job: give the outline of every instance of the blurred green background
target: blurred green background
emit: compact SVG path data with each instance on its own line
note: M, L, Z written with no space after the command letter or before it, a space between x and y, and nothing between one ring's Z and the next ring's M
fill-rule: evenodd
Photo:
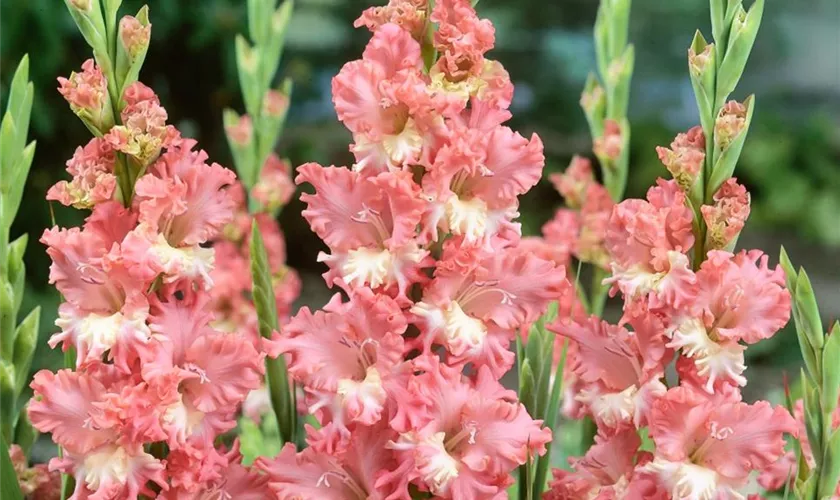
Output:
M757 93L758 108L736 175L752 190L753 212L740 246L763 248L775 261L780 244L786 245L795 264L807 266L827 320L840 316L840 5L836 0L767 1L763 24L736 98ZM38 302L42 305L42 340L32 369L58 365L61 355L48 349L45 341L52 332L58 297L46 283L49 261L37 239L46 227L77 225L83 214L43 200L48 186L65 177L64 163L90 136L56 91L56 78L77 69L91 55L60 0L2 1L0 40L0 77L3 93L20 56L30 53L36 93L31 134L38 142L37 154L13 236L26 231L32 236L26 258L30 279L25 311ZM539 133L545 142L548 172L563 169L573 153L587 153L591 147L583 115L577 104L583 81L595 62L591 35L597 0L481 0L478 12L496 25L497 48L490 56L504 63L516 85L512 126L524 134ZM196 137L215 162L231 165L221 124L222 108L242 109L234 68L233 38L245 29L244 0L124 0L122 13L135 13L144 2L150 5L153 28L152 44L140 79L157 90L173 122L186 135ZM629 196L641 196L656 176L668 174L655 158L655 145L667 145L675 135L696 123L695 102L687 75L686 52L695 28L709 33L708 0L634 0L630 37L637 50L630 114L632 130ZM369 32L352 28L352 21L371 3L354 0L297 0L280 74L296 83L286 134L277 148L296 165L308 161L341 164L349 162L349 133L337 122L330 100L330 80L344 62L360 57ZM315 256L322 246L300 217L301 205L296 199L283 212L281 222L288 238L289 264L302 272L305 290L299 302L320 307L327 297ZM782 370L797 370L798 348L791 330L749 350L750 386L761 393L780 386ZM546 181L522 199L523 229L532 235L551 216L561 200Z

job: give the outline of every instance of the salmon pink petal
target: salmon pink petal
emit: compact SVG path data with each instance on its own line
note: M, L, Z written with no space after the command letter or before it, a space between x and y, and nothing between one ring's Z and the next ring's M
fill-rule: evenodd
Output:
M507 206L519 196L531 189L540 179L545 161L542 142L536 134L527 139L507 127L500 126L493 130L487 139L484 163L485 170L482 175L473 177L465 182L462 189L483 200L492 208Z
M110 429L100 429L90 425L91 415L95 410L94 403L105 395L106 390L102 383L95 378L81 373L64 370L53 373L43 370L35 374L31 386L34 392L34 396L28 407L29 419L38 431L52 434L53 440L64 448L78 454L84 454L116 437Z
M420 70L422 66L420 44L412 38L410 33L404 30L396 24L384 24L374 32L363 53L363 59L375 63L383 70L384 74L390 76L401 70L408 69Z
M189 369L198 373L199 377L186 380L183 384L183 393L189 398L197 410L204 412L210 412L236 408L246 397L249 392L259 387L264 369L263 355L259 354L247 338L237 333L206 335L198 339L190 345L185 354Z
M235 182L235 173L217 164L206 165L207 155L202 151L192 151L193 141L187 141L183 146L171 149L149 168L149 173L138 180L137 195L134 202L138 207L141 221L164 233L167 240L173 246L186 246L204 243L215 237L225 224L231 221L235 202L227 188ZM181 205L171 206L173 188L180 196L174 199Z

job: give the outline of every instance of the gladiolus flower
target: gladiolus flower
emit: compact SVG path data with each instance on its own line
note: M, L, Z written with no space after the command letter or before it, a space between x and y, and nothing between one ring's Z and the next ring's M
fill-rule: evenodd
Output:
M703 168L705 157L705 140L701 126L695 126L686 133L679 133L671 144L671 149L657 146L656 151L660 160L683 191L689 192Z
M656 186L648 190L647 201L637 200L627 200L617 205L610 219L605 240L605 245L611 259L612 276L607 282L614 284L611 293L621 290L627 300L651 293L651 306L655 307L665 303L678 306L688 299L687 286L694 282L686 252L690 251L694 242L692 231L693 213L686 205L685 196L674 181L666 181L659 179Z
M78 209L90 209L95 205L112 199L114 195L117 181L114 172L115 155L109 145L102 138L94 138L86 146L77 148L73 158L67 161L67 170L74 178L70 181L61 181L51 187L47 194L47 199L57 201L66 206L72 206Z
M424 405L423 417L412 428L402 429L399 439L389 444L390 448L397 450L401 464L409 463L411 480L429 489L433 494L445 498L489 498L504 490L511 479L505 475L517 466L525 463L529 455L542 454L551 438L551 430L540 428L541 421L532 420L523 406L516 401L515 393L505 390L495 379L486 367L481 368L474 384L462 378L459 372L440 364L435 357L423 357L415 361L415 369L424 373L414 377L408 389L409 398L418 398Z
M656 457L644 468L656 474L675 499L729 497L740 498L737 489L744 484L752 471L761 470L778 460L784 453L785 441L782 434L797 434L796 422L783 407L772 408L765 400L751 405L740 402L722 402L685 388L673 388L655 403L651 415L650 434L656 445Z
M713 197L714 205L703 205L700 209L707 226L706 250L727 249L733 247L737 238L744 226L750 212L750 197L745 187L737 183L736 179L731 178L724 182Z
M81 73L71 73L70 79L58 78L60 86L58 90L68 102L73 112L92 127L104 132L113 126L114 120L112 107L108 93L107 80L99 67L95 63L93 59L89 59L83 63Z
M751 344L770 337L787 323L790 315L790 293L783 288L784 276L781 267L770 270L767 264L767 256L758 251L744 251L736 255L721 251L711 251L696 275L695 297L684 313L676 318L668 332L671 338L670 347L680 348L685 355L694 358L699 374L707 380L706 388L710 393L715 382L719 379L740 385L745 385L743 357L744 346L738 341Z
M557 174L552 174L549 178L555 188L563 197L568 207L573 208L579 208L582 204L589 186L595 182L590 160L579 156L574 156L569 165L563 173Z

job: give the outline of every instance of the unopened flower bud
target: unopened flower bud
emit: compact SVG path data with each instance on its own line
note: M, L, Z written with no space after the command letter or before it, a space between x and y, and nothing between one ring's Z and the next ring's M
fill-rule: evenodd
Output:
M603 136L595 139L593 148L596 155L600 158L604 158L612 160L616 160L621 154L623 147L623 140L620 126L615 120L606 120L604 124Z
M746 107L742 104L734 100L726 103L720 112L715 123L715 145L720 150L725 150L732 142L745 128L747 111Z
M281 92L276 90L269 90L265 95L263 101L263 113L268 116L277 117L284 115L288 108L289 104L289 100L287 96Z
M237 123L231 126L226 127L226 131L229 138L236 145L243 147L248 146L253 141L253 126L252 121L249 115L244 115L239 118Z
M625 63L623 58L615 58L609 65L607 69L607 73L606 78L610 85L615 86L619 80L624 69Z
M91 10L91 0L70 0L70 4L74 7L80 11L87 13Z
M739 5L733 17L732 23L730 31L730 37L733 38L737 36L746 27L748 14L743 5Z
M591 162L587 159L576 155L572 158L571 162L564 172L559 174L551 174L550 180L559 193L564 197L567 207L574 208L579 208L582 204L587 190L590 185L595 182L592 170Z
M750 196L745 187L737 183L736 178L728 178L713 197L714 205L705 205L700 208L707 227L706 246L707 250L728 249L734 246L736 239L743 228L750 212Z
M615 205L607 190L600 184L593 182L586 191L580 214L580 231L575 250L575 255L580 261L590 263L605 269L609 268L610 258L604 244L608 223L612 212Z
M260 205L263 210L272 213L276 212L286 204L294 193L295 187L291 177L291 167L288 160L280 160L276 155L272 154L266 161L261 173L258 181L251 190L251 195Z
M708 44L699 54L695 52L694 47L689 48L689 67L691 72L698 77L703 75L711 62L714 44Z
M663 147L657 147L656 151L660 160L684 192L688 192L698 177L702 169L705 158L705 140L701 126L695 126L686 133L679 133L671 144L670 149Z
M133 58L148 48L150 42L151 32L151 24L144 24L135 17L126 15L122 18L119 25L119 36L122 44L126 52Z
M599 85L596 84L589 89L585 89L580 98L580 104L586 114L590 114L600 107L605 105L605 96L603 88Z

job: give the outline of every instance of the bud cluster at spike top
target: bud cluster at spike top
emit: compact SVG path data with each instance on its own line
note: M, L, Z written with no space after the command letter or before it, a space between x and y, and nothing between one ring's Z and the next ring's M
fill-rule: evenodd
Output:
M75 477L74 499L134 499L140 495L167 499L198 498L269 498L268 477L242 465L236 442L221 446L218 438L235 427L239 408L258 419L265 405L243 405L247 398L262 401L259 393L264 371L264 341L258 332L255 308L249 299L251 285L247 240L252 220L259 225L268 244L279 313L286 318L300 287L296 274L284 266L285 248L279 226L269 214L248 215L244 191L231 170L207 161L207 155L166 122L167 114L153 90L139 82L129 85L122 97L121 125L103 125L111 107L105 76L91 59L84 64L82 72L60 80L60 90L75 112L105 132L77 151L66 166L73 179L53 185L46 198L90 212L82 227L48 229L41 238L52 260L50 279L64 298L50 346L75 350L75 369L37 372L31 385L35 394L27 409L34 428L51 433L63 456L52 460L49 467ZM273 155L267 162L267 183L290 196L292 189L288 169ZM144 166L126 195L119 190L118 155L125 155L121 165Z
M748 345L773 336L790 318L791 299L781 267L769 268L766 255L757 250L731 251L749 213L749 194L733 177L725 181L710 201L695 214L686 200L703 164L706 146L701 128L697 127L676 137L670 148L656 148L661 160L674 179L659 179L643 200L628 199L613 206L594 177L588 160L575 158L565 172L551 179L568 204L543 228L544 238L532 240L532 246L546 255L570 256L608 268L612 275L603 283L624 300L623 315L616 325L585 314L582 307L573 307L548 328L570 341L564 378L569 398L562 407L568 418L592 417L598 427L595 442L584 456L570 460L571 471L556 469L546 498L556 500L592 498L675 499L758 499L750 480L772 490L783 488L786 479L795 477L795 456L785 450L785 434L794 435L807 445L802 414L798 424L786 409L761 401L751 404L742 401L740 388L746 384L744 352ZM690 259L696 242L694 218L702 216L708 226L703 254L692 270ZM675 361L679 383L668 387L665 378L666 366ZM642 451L641 431L651 438L653 451Z
M337 117L352 131L356 163L348 168L309 163L298 167L296 182L314 187L314 194L303 194L304 217L330 250L317 257L329 267L324 276L329 286L343 290L318 312L303 307L272 339L272 352L287 355L289 375L303 391L300 403L321 425L308 428L305 450L287 443L277 458L260 458L255 464L267 474L270 489L280 498L409 499L411 491L440 498L466 499L505 498L516 468L544 453L552 432L530 416L514 391L506 390L498 381L515 363L511 345L519 331L539 318L552 302L564 300L571 289L564 265L536 255L520 239L517 198L538 183L544 166L543 145L536 135L526 138L504 125L514 89L503 67L485 56L495 43L492 23L479 18L468 0L437 0L430 12L425 1L393 0L387 6L368 9L357 22L373 32L361 59L346 63L331 84ZM425 29L428 20L437 29Z

